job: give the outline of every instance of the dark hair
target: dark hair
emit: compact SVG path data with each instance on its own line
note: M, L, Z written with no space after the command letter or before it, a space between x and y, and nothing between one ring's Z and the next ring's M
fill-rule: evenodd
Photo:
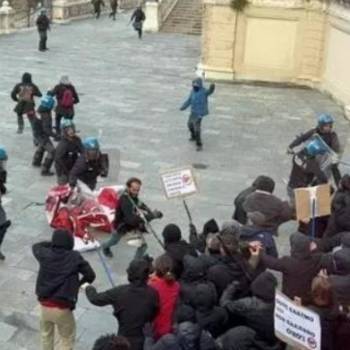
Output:
M154 269L157 276L166 280L170 282L175 280L175 277L173 273L173 268L174 266L172 258L168 255L167 254L163 254L156 259L154 265Z
M136 283L143 284L147 282L149 275L151 271L151 266L150 261L143 258L139 258L131 261L127 269L127 273L128 279L130 283Z
M129 178L126 183L126 186L129 188L132 184L133 183L137 183L141 186L142 185L142 181L138 178L134 177L130 178Z
M321 276L317 276L312 280L311 292L313 304L319 306L324 306L328 307L332 305L333 304L332 293L332 289L330 281L326 278Z
M129 342L126 338L121 336L117 336L116 334L107 334L97 339L92 350L129 350L131 347Z
M255 189L268 192L273 193L275 186L275 181L271 178L267 176L261 175L254 181L253 186Z
M227 233L223 233L225 234L219 235L217 237L220 242L220 247L224 250L225 254L226 255L231 256L229 255L234 255L238 253L239 253L239 241L236 237L231 234Z

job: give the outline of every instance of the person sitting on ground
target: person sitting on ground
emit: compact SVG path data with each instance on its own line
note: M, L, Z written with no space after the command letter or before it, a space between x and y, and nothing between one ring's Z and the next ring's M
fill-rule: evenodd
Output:
M173 261L167 254L163 254L154 261L154 274L149 277L148 285L155 289L159 295L159 308L158 313L153 323L153 333L156 340L160 338L164 335L173 332L173 323L176 305L179 297L180 289L179 283L175 280L175 276L173 272Z
M241 326L235 327L230 330L222 336L220 340L224 350L233 350L272 349L278 342L274 333L274 308L275 290L278 284L276 278L271 272L262 272L251 284L250 289L252 295L238 300L236 298L238 292L239 285L234 282L227 287L222 296L220 301L220 305L225 308L236 324L241 323ZM261 347L255 347L253 346L260 343Z
M104 292L98 293L94 287L90 285L86 286L86 296L91 303L97 306L101 306L112 305L114 311L114 315L118 321L118 335L126 337L131 345L130 350L143 350L144 341L143 328L146 323L153 322L158 313L159 303L159 297L157 291L153 288L147 285L151 267L149 262L145 259L134 259L129 265L127 272L129 284L121 285L110 289Z
M219 227L215 219L210 219L204 224L202 233L198 235L195 225L191 223L190 226L190 231L189 240L191 245L198 251L202 253L204 253L206 245L206 240L208 235L211 234L215 234L219 232Z
M96 340L92 350L130 350L130 344L128 340L124 337L118 336L114 334L109 334L102 336Z
M84 260L80 253L73 250L74 244L74 239L72 234L66 230L57 229L53 233L51 242L40 242L33 245L32 250L34 256L39 263L39 271L36 283L36 292L41 308L40 324L41 338L43 349L54 349L55 333L55 326L57 329L62 347L66 349L73 349L75 340L76 326L73 311L77 302L79 290L82 285L86 283L92 283L95 279L96 275L88 262Z
M266 176L260 176L258 181L255 185L255 191L249 195L247 197L243 204L243 207L247 215L259 213L261 215L250 216L252 223L256 226L265 230L270 231L274 234L277 234L278 228L281 224L290 220L294 217L294 210L289 205L287 201L283 201L274 195L273 194L275 186L274 180Z
M277 258L267 255L264 253L260 244L256 245L252 243L256 248L255 250L251 250L253 255L258 256L260 253L261 262L266 268L282 272L282 292L292 300L296 297L301 298L303 305L307 305L311 299L311 285L313 278L317 275L321 268L326 267L327 261L324 255L317 251L317 246L315 242L311 241L309 237L301 233L297 232L290 235L290 247L291 255Z
M177 279L179 279L183 271L183 260L185 255L198 256L193 246L182 239L181 230L177 225L173 224L167 224L163 230L162 235L164 242L164 247L167 254L172 258L174 265L173 271Z

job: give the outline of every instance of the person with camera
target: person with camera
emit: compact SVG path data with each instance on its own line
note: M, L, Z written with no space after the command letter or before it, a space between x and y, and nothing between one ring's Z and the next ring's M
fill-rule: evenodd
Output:
M115 230L109 240L102 245L102 249L105 256L112 258L113 254L111 250L111 247L117 244L124 235L129 234L133 238L132 242L130 239L130 245L136 245L137 249L135 254L135 258L142 258L145 254L148 247L143 234L147 233L146 226L147 223L154 219L159 219L163 217L163 215L160 211L151 209L139 199L139 193L141 189L142 183L140 179L133 177L128 180L126 184L126 189L119 199L119 205L116 211L115 222Z

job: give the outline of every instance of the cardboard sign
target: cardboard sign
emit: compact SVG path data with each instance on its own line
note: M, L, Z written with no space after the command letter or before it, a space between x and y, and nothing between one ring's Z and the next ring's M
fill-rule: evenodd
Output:
M169 199L179 197L183 197L191 195L198 191L193 172L193 168L189 167L188 168L176 169L171 170L161 173L161 177L163 185L164 190L167 198Z
M297 219L299 221L308 219L312 217L312 202L315 198L315 217L325 216L331 214L331 205L330 184L324 184L314 187L298 188L294 190L295 194L296 209Z
M301 350L321 350L321 327L319 315L312 311L304 307L297 305L291 300L283 294L277 291L276 290L275 301L274 321L275 331L275 335L284 342Z

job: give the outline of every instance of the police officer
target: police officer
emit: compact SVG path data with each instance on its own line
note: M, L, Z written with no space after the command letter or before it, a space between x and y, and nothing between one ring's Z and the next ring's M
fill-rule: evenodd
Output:
M76 135L75 128L73 121L69 119L63 118L61 124L62 136L61 140L58 144L56 149L55 160L55 166L57 177L57 181L59 185L67 184L69 180L69 174L80 155L84 152L84 148L81 139Z
M71 187L75 186L78 180L79 180L86 184L91 190L95 189L97 182L97 177L101 175L103 177L107 177L108 173L107 163L103 161L104 158L100 151L99 141L94 137L88 137L83 141L84 151L78 158L70 172L69 177L69 183Z

